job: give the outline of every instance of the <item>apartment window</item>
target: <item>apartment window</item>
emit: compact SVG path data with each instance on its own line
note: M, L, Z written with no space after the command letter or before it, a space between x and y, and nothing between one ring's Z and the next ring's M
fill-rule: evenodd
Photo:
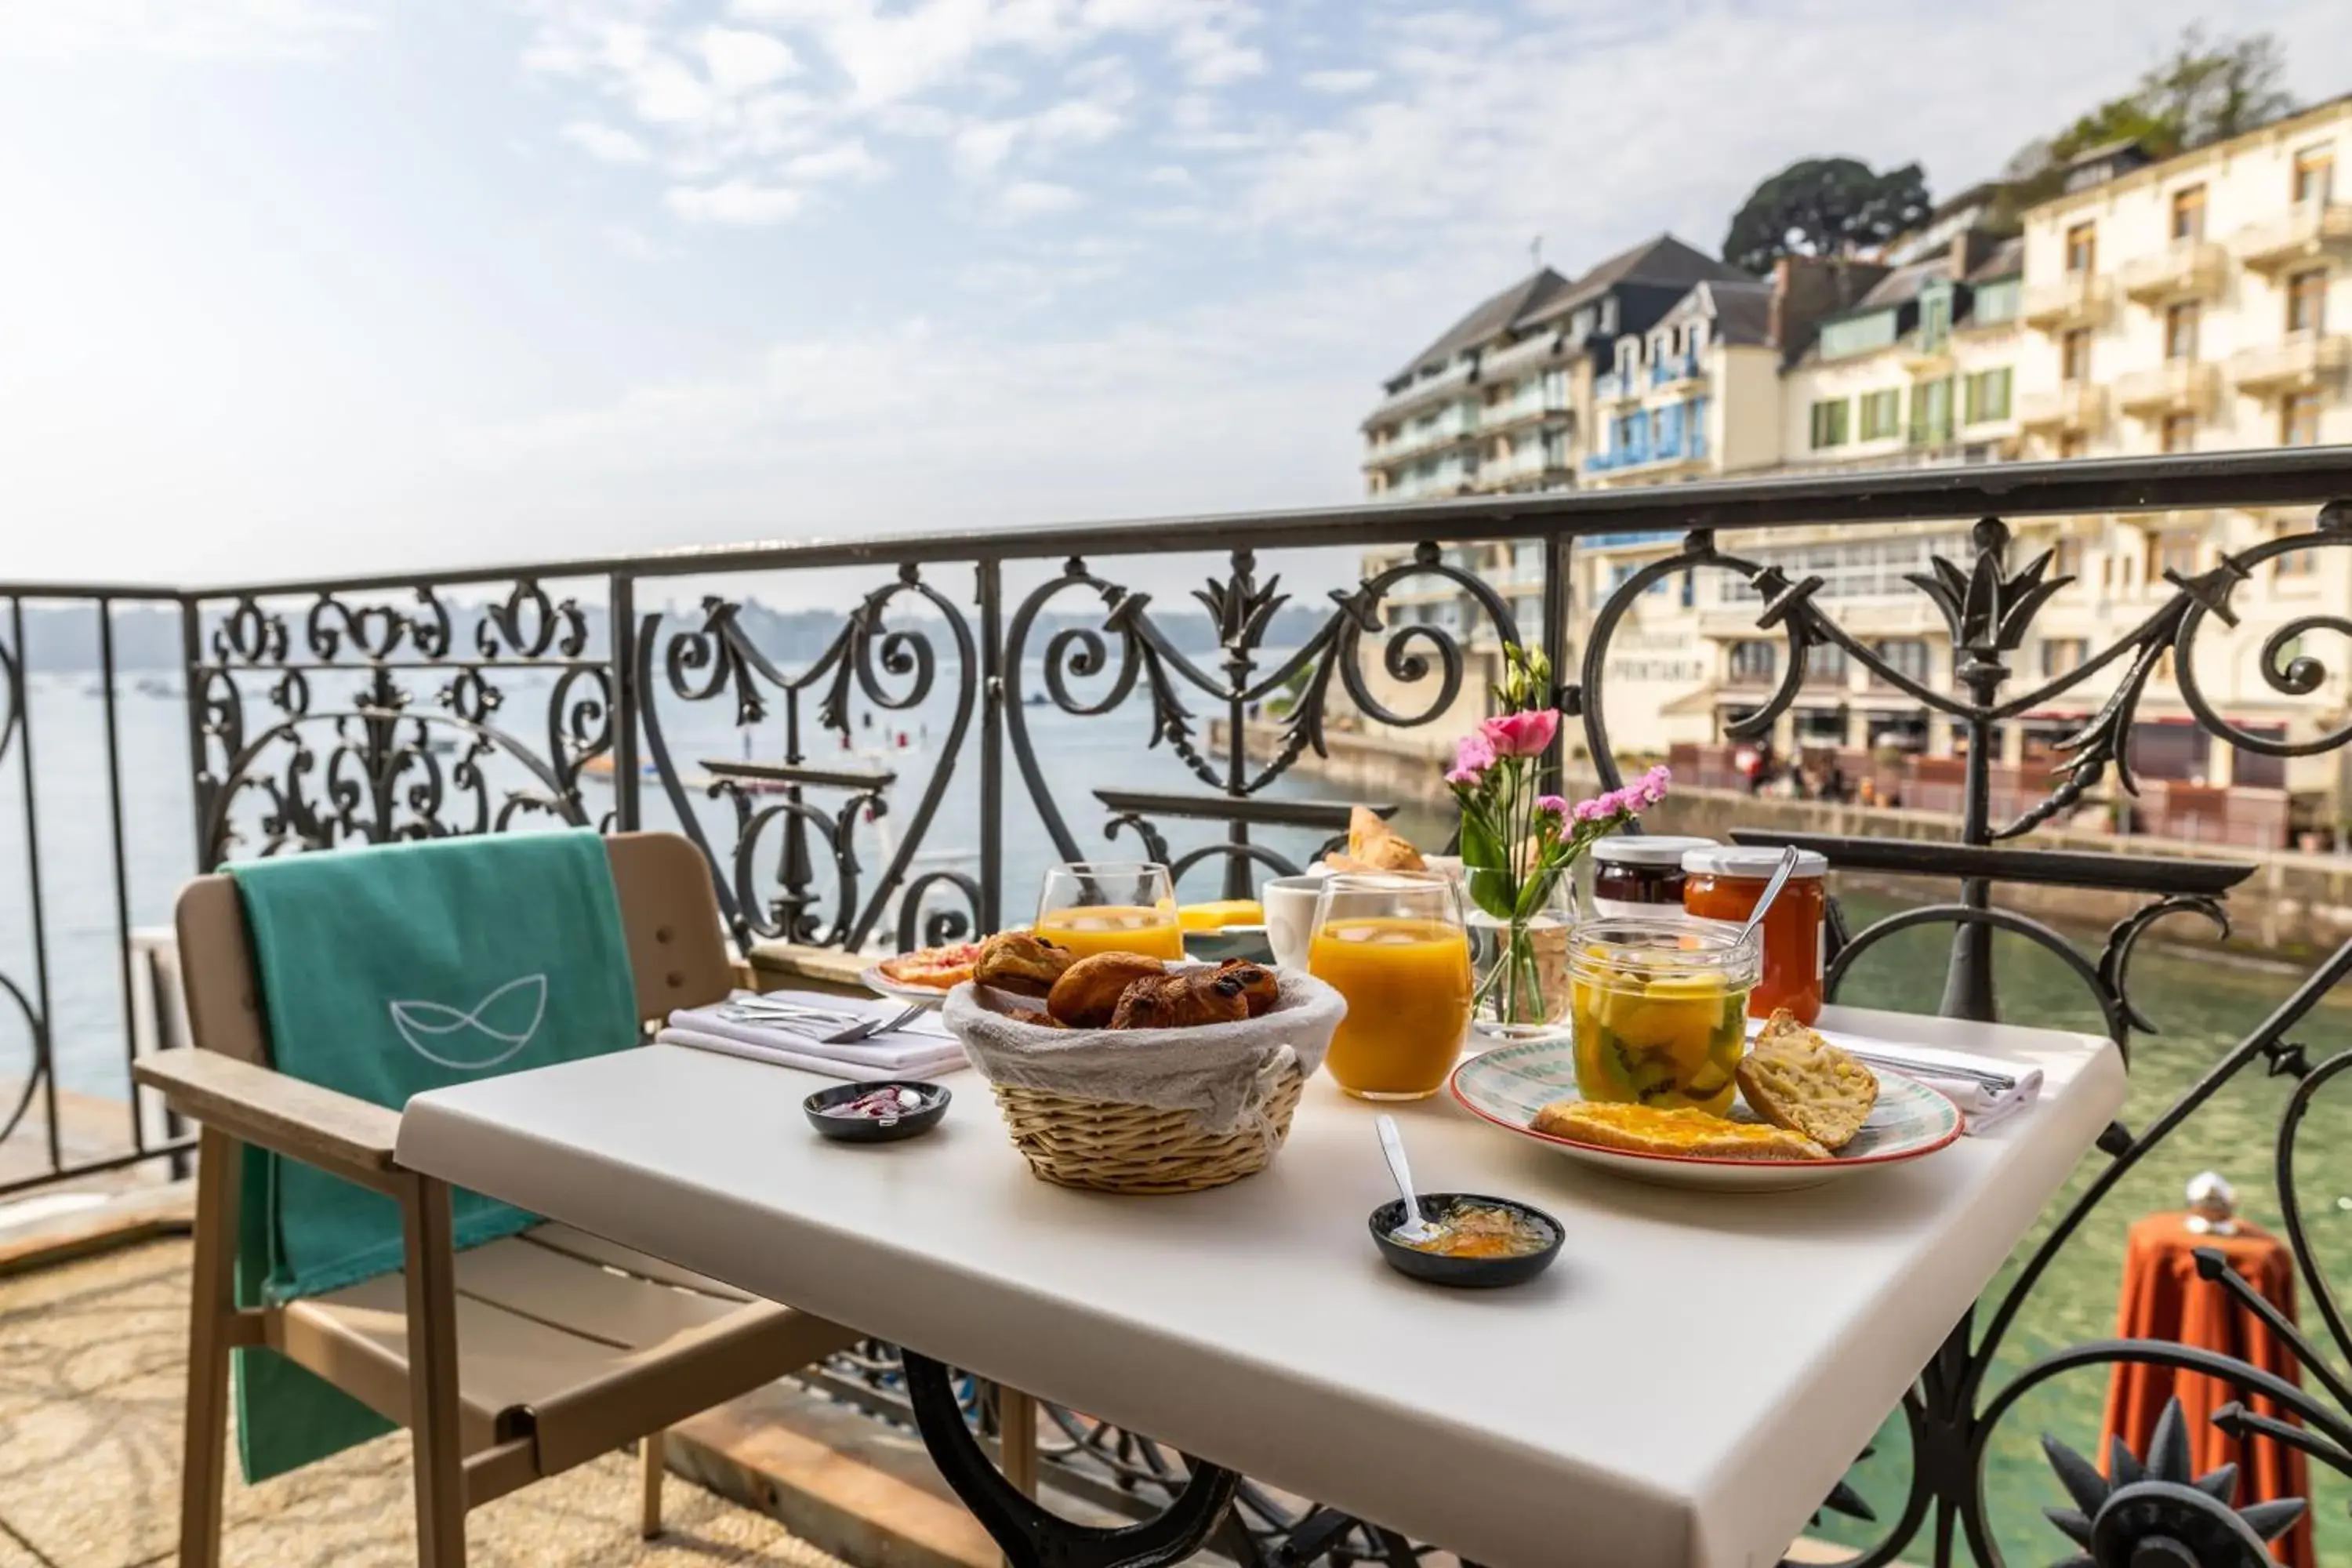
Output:
M1819 449L1843 446L1849 438L1850 400L1843 398L1815 401L1811 409L1811 433L1812 448Z
M2054 576L2080 578L2083 569L2084 558L2083 542L2079 538L2065 536L2057 540L2053 548L2052 570Z
M2165 416L2160 424L2161 449L2166 454L2186 453L2194 449L2197 417L2191 413L2172 413Z
M2062 339L2062 380L2071 383L2086 380L2089 376L2092 333L2088 328L2078 328L2066 331Z
M2293 169L2292 199L2294 203L2325 203L2332 199L2333 154L2330 149L2320 147L2306 150L2295 155Z
M1939 291L1922 297L1919 333L1921 347L1932 349L1942 345L1948 338L1951 315L1951 297L1948 292Z
M2095 224L2084 223L2070 226L2065 235L2065 268L2070 274L2087 274L2095 269L2096 258Z
M1687 610L1696 606L1696 582L1694 571L1686 568L1680 574L1679 596L1679 606Z
M1879 640L1874 649L1883 662L1903 676L1921 684L1926 684L1929 678L1930 655L1928 646L1924 640L1913 638Z
M1975 324L1981 326L2000 325L2013 321L2018 314L2021 279L2013 277L1982 283L1975 288L1970 307L1970 313Z
M1804 679L1807 684L1843 687L1848 684L1850 662L1846 649L1835 644L1823 643L1807 649Z
M1949 441L1952 436L1952 377L1917 384L1913 389L1911 438L1915 444L1937 445Z
M1886 389L1864 395L1860 399L1860 439L1866 441L1895 437L1900 429L1900 389Z
M1971 424L2002 420L2010 417L2012 374L2009 366L1969 374L1965 382L1965 418Z
M2166 358L2175 361L2189 361L2197 358L2200 319L2200 306L2192 301L2171 304L2165 311L2165 334Z
M2195 531L2179 530L2160 531L2153 541L2151 552L2152 563L2148 576L2153 581L2167 573L2176 573L2184 576L2193 574L2197 571L2200 538Z
M2281 444L2287 446L2315 446L2319 444L2319 421L2321 404L2319 394L2314 391L2303 391L2289 395L2283 404L2281 417Z
M2288 286L2286 330L2291 333L2317 332L2324 329L2325 309L2328 275L2325 268L2302 272L2291 278Z
M1731 683L1738 685L1768 685L1777 679L1778 645L1772 642L1759 640L1741 640L1731 645L1728 656L1728 677Z
M2041 644L2040 665L2042 678L2050 679L2068 673L2081 667L2087 657L2087 640L2080 637L2044 638Z
M2299 550L2279 557L2273 563L2274 576L2282 579L2306 578L2315 575L2318 563L2316 552L2309 550Z
M2176 190L2171 199L2170 238L2176 242L2196 241L2203 237L2206 205L2206 189L2202 184Z

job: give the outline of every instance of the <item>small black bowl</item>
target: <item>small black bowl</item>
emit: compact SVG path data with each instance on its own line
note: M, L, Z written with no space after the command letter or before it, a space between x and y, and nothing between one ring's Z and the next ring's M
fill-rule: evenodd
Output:
M803 1110L814 1129L824 1137L843 1142L878 1143L906 1140L926 1132L940 1121L952 1097L947 1089L923 1080L874 1080L844 1084L811 1094L803 1102ZM924 1104L906 1111L891 1125L866 1118L826 1115L825 1107L850 1102L876 1090L886 1089L909 1089L924 1098Z
M1507 1209L1544 1230L1550 1239L1539 1251L1501 1258L1460 1258L1421 1251L1392 1239L1390 1233L1405 1218L1402 1199L1391 1200L1371 1212L1368 1226L1384 1260L1400 1272L1431 1283L1459 1288L1496 1288L1524 1283L1536 1278L1550 1265L1561 1247L1565 1234L1558 1221L1539 1209L1513 1200L1479 1194L1437 1193L1418 1194L1422 1217L1435 1223L1458 1202Z

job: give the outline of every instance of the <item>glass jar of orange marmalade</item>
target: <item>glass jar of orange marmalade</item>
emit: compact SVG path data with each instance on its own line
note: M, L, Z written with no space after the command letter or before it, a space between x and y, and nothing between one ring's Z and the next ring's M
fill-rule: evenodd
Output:
M1783 1007L1804 1025L1816 1020L1823 1002L1825 883L1826 858L1816 851L1801 850L1790 879L1761 922L1762 972L1748 999L1749 1016L1762 1018ZM1778 847L1716 846L1686 851L1683 858L1685 910L1694 918L1734 923L1745 922L1775 871L1782 852Z

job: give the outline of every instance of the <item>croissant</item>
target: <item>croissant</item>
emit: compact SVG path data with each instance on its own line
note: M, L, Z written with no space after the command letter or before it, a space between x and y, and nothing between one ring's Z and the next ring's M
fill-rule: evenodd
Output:
M1071 965L1074 956L1068 950L1029 932L1005 932L986 938L974 967L973 979L976 984L1025 995L1045 997L1059 977Z
M1250 1016L1243 984L1233 977L1202 970L1132 982L1121 996L1109 1026L1114 1029L1183 1028L1207 1024L1239 1021Z
M1242 959L1229 959L1220 965L1217 975L1239 981L1250 1017L1259 1016L1271 1009L1278 998L1278 984L1274 973L1264 966Z
M1099 1028L1108 1026L1124 992L1138 980L1156 980L1167 976L1164 963L1159 959L1129 952L1103 952L1075 961L1053 984L1046 1002L1046 1009L1058 1022L1073 1027Z

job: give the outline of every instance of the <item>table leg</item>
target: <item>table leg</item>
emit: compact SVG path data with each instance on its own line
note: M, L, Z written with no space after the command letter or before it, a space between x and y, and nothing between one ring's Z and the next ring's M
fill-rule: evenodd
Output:
M1013 1568L1164 1568L1194 1554L1223 1521L1241 1483L1238 1473L1187 1458L1189 1476L1184 1489L1159 1517L1133 1525L1108 1528L1078 1525L1051 1513L1011 1483L990 1461L970 1432L946 1366L901 1348L908 1396L925 1445L947 1482L1004 1552Z

